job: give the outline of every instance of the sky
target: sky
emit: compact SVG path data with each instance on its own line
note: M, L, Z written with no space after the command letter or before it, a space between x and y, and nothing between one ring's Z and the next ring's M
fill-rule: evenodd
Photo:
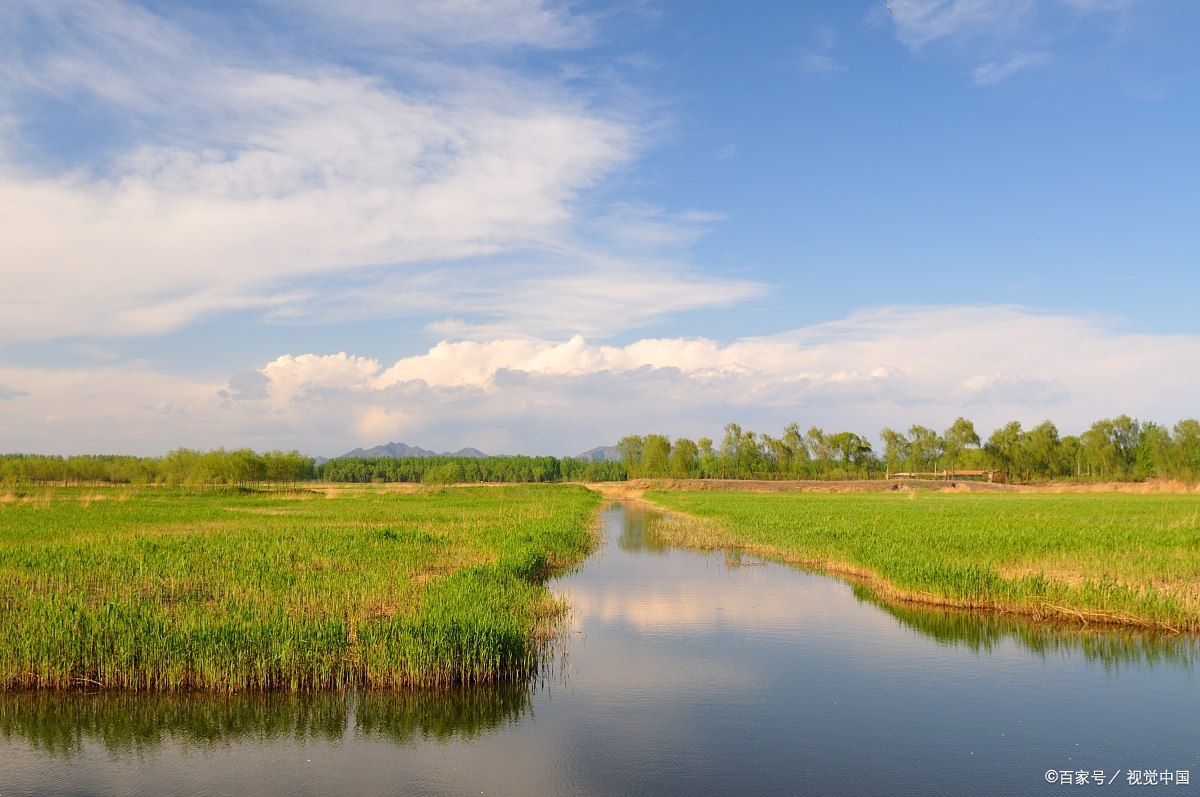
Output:
M1054 421L1065 435L1121 413L1167 425L1200 414L1200 61L1194 48L1200 5L1188 0L834 0L551 2L547 0L6 0L0 7L0 452L161 454L175 447L281 449L326 456L392 441L442 450L569 455L634 434L719 438L726 423L777 436L790 422L876 438L881 428L944 427L963 415L985 436L1004 423Z

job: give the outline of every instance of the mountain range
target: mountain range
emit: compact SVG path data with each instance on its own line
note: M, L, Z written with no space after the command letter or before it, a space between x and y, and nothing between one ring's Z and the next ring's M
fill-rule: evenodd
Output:
M438 452L400 443L390 442L384 445L379 445L369 449L357 448L337 458L396 458L444 456L482 458L488 455L472 447L468 447L452 452Z

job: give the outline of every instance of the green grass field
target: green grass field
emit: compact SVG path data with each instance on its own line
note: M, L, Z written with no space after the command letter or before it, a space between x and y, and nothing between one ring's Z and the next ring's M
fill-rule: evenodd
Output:
M349 687L439 686L520 678L536 667L539 640L548 634L557 606L542 582L552 570L578 563L594 545L593 520L599 497L581 487L513 486L402 492L365 487L252 493L233 491L194 493L167 488L43 488L0 494L0 686L6 689L92 687L135 689L302 690Z
M884 596L967 607L1010 610L1041 617L1075 618L1081 621L1151 626L1173 631L1200 632L1200 495L1059 494L777 493L655 491L646 495L654 504L689 515L662 524L660 532L669 542L701 548L738 547L767 557L860 578Z

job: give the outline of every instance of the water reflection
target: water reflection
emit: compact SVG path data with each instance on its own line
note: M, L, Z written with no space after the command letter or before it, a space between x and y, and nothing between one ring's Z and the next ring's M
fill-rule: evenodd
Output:
M1099 662L1111 669L1130 663L1169 663L1191 670L1200 658L1200 640L1193 636L1149 633L1131 629L1091 628L1061 624L1045 624L1016 616L899 604L884 600L868 587L852 585L854 595L861 601L882 609L906 627L947 646L968 648L978 653L991 652L1007 640L1016 641L1025 650L1044 657L1050 655L1082 654L1087 660Z
M1191 669L1200 659L1200 639L1194 636L1165 634L1134 629L1091 628L1062 623L1043 623L1011 615L922 606L887 601L866 586L850 581L851 592L861 602L877 607L904 626L943 645L964 647L978 653L993 651L1007 641L1015 642L1023 649L1039 656L1077 654L1111 669L1129 663L1169 663ZM673 589L670 596L628 605L625 620L645 629L669 624L688 626L711 604L702 586L699 590ZM623 504L620 514L620 549L633 553L646 552L661 554L672 549L656 528L669 517L645 504ZM779 607L790 612L809 590L807 579L785 578L775 586L777 599L775 607L749 606L743 620L764 626ZM763 561L734 548L722 552L726 570L763 565ZM610 603L601 612L611 619L621 612ZM726 618L737 615L737 607L726 604L721 610ZM833 580L820 578L821 588L835 588Z
M22 740L34 749L59 758L79 754L88 743L98 743L111 753L141 753L180 741L199 748L252 741L338 742L349 734L366 739L377 738L401 745L418 738L445 741L455 738L471 739L502 725L518 722L531 708L531 686L511 683L482 688L433 691L306 694L267 694L220 696L201 694L77 693L27 692L0 695L0 738L6 742Z
M619 527L617 538L618 547L623 551L636 552L666 553L672 548L655 532L654 527L657 521L665 517L663 513L659 512L642 502L628 502L621 505L621 511L614 514Z

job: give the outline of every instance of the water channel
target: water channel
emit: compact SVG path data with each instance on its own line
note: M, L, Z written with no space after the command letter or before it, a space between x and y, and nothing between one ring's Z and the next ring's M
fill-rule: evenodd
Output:
M889 606L841 581L728 553L706 554L664 547L654 536L655 514L635 505L617 505L601 516L607 542L579 570L555 580L552 588L569 599L574 611L557 656L536 683L457 692L241 696L149 696L122 694L0 694L0 795L185 794L646 795L699 794L930 795L1103 794L1147 789L1166 794L1200 794L1200 646L1189 638L1041 627L1003 618Z

